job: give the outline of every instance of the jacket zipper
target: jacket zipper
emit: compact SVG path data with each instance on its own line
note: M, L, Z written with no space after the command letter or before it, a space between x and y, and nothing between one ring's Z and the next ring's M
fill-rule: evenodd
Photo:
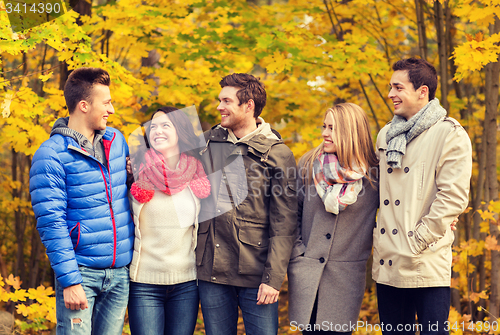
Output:
M117 237L115 217L114 216L114 212L112 206L112 184L110 168L109 161L109 154L111 145L114 140L116 136L116 133L114 133L113 138L109 141L103 139L103 144L104 146L107 163L110 186L109 193L108 188L104 171L103 172L102 165L104 165L94 157L89 154L84 150L71 145L67 147L74 150L92 158L97 161L103 177L105 189L111 216L113 228L113 239L114 237L113 246L113 259L112 263L110 267L114 267L116 260Z
M107 163L109 179L110 188L108 194L108 189L104 172L101 166L103 164L99 164L104 181L105 185L106 193L107 198L111 216L113 228L113 261L111 267L114 267L116 260L117 239L117 235L115 218L113 209L112 204L112 184L110 167L109 158L109 154L111 145L115 138L116 134L113 134L113 138L109 142L104 140L103 142L104 146Z

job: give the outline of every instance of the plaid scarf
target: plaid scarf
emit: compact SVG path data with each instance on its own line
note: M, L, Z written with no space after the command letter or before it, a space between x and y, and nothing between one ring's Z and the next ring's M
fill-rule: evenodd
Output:
M209 196L211 187L200 161L195 158L184 153L181 154L178 166L175 170L169 169L162 155L158 154L155 150L149 149L144 156L145 162L140 165L138 180L132 184L131 193L137 201L144 203L150 201L156 189L168 195L176 194L180 192L189 185L195 196L201 199Z
M323 153L313 162L313 169L314 181L316 189L325 206L326 211L335 214L337 214L348 206L356 202L358 194L362 188L362 179L367 169L362 168L362 173L352 170L345 170L340 164L336 155L334 154Z
M424 131L432 126L440 119L446 115L446 111L440 104L438 99L436 97L427 104L416 114L408 120L407 119L396 114L393 118L386 136L386 141L388 145L386 153L387 159L387 163L393 168L401 168L402 160L406 152L406 147L412 140L420 135Z

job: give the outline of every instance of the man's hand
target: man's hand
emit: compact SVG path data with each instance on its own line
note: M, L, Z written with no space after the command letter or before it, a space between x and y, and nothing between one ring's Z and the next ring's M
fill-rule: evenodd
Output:
M76 285L70 286L64 289L63 294L66 309L67 308L73 310L83 310L88 308L88 302L85 293L80 283Z
M131 157L126 157L126 169L128 177L133 176L133 173L132 162L130 158Z
M458 219L458 215L453 221L451 224L451 230L453 231L457 230L456 225L457 224L459 220Z
M270 304L274 303L278 301L279 293L279 291L268 285L267 284L261 283L259 287L259 289L257 297L257 305Z

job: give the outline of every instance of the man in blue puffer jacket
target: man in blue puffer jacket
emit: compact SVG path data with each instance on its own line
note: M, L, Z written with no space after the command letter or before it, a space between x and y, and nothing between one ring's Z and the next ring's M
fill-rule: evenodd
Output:
M109 89L110 77L106 71L96 68L79 68L71 73L64 88L64 93L70 117L57 120L53 127L50 138L42 144L33 157L30 173L30 191L38 230L55 274L57 325L57 334L122 334L125 311L128 302L129 282L128 266L132 259L134 230L127 194L126 158L129 154L128 147L123 135L115 129L106 126L108 117L114 113Z

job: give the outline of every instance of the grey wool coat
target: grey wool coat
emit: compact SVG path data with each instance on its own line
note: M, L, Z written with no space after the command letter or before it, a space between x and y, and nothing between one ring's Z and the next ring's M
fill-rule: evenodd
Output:
M302 179L298 177L298 196L299 212L298 219L299 233L294 245L288 268L289 320L293 324L305 326L309 323L316 295L318 296L318 304L316 324L323 325L327 322L329 328L338 325L337 332L344 325L357 322L365 289L366 263L371 254L373 229L376 225L375 221L377 209L379 205L378 186L375 180L371 186L369 180L363 177L363 187L356 202L337 215L327 212L322 201L318 195L313 180L307 187Z

